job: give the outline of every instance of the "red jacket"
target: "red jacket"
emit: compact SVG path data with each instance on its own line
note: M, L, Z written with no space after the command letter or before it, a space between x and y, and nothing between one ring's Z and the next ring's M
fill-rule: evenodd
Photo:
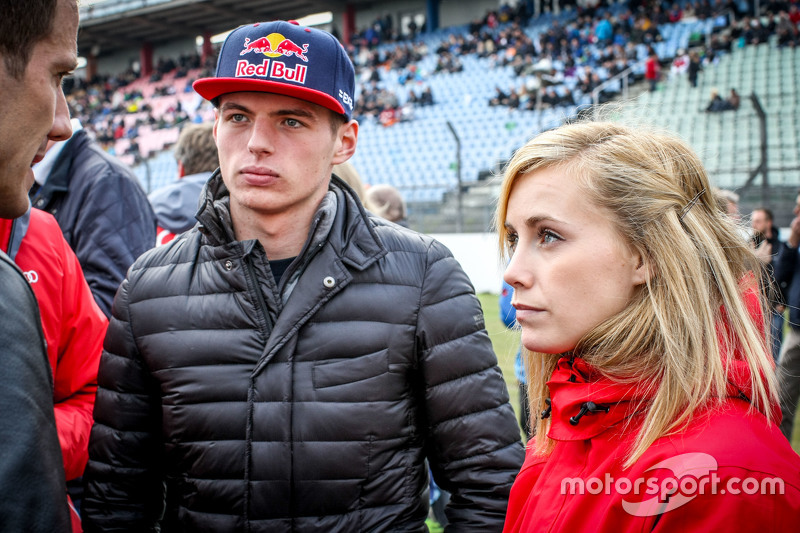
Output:
M12 220L0 219L0 248L8 254L24 272L38 300L49 359L53 375L55 416L67 480L81 476L88 460L88 439L93 420L92 413L95 399L97 370L108 320L97 305L85 280L76 256L64 239L57 223L51 214L32 208L25 216Z
M601 376L581 359L561 358L550 382L552 424L548 435L557 441L553 453L544 459L529 452L511 492L504 532L646 532L654 531L741 532L796 531L800 522L800 458L775 426L759 413L748 413L748 367L740 362L733 363L727 399L720 408L698 413L685 431L656 440L631 468L622 467L643 417L630 414L631 401L646 397L638 384L620 385ZM577 426L569 423L590 400L596 405L595 411L578 417ZM783 495L760 494L762 485L767 493L774 484L777 493L782 483Z

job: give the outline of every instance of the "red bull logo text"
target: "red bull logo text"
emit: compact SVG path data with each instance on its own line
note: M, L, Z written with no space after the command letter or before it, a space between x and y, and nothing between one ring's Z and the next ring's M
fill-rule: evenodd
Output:
M267 36L259 38L251 42L249 38L245 38L244 47L240 54L241 56L251 52L263 54L269 57L289 56L293 55L305 62L309 61L306 55L309 44L304 44L299 46L291 40L278 33L273 33Z
M250 77L254 76L274 78L286 80L304 84L307 71L307 67L303 65L298 65L293 68L288 67L283 63L279 61L272 61L269 59L264 59L260 65L252 64L245 60L238 60L235 73L235 77Z

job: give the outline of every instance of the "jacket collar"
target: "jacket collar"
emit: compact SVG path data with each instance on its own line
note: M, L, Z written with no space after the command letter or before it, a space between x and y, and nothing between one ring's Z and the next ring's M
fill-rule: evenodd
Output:
M596 436L621 422L638 411L637 404L650 398L646 388L637 383L629 384L617 383L604 376L580 358L565 356L559 360L556 368L547 384L550 391L551 407L551 424L548 436L555 440L585 440Z
M25 214L15 219L0 219L0 250L4 252L14 261L30 224L31 212L30 205Z
M55 161L46 182L31 196L31 202L34 207L45 210L57 193L65 193L69 190L71 174L70 170L75 153L79 151L83 145L88 143L91 140L85 130L79 130L73 134L71 138L66 141L58 157Z
M332 176L327 195L320 205L314 217L308 239L304 247L304 254L319 247L310 244L319 244L326 239L335 249L343 262L358 270L363 270L387 253L375 231L361 203L352 189L336 176ZM229 192L222 179L218 168L205 185L196 217L201 225L200 229L212 245L222 245L236 241L230 214L230 197Z
M620 383L605 376L582 359L570 355L560 358L548 384L550 392L550 415L552 419L548 436L555 440L582 440L592 438L638 414L643 413L656 390L655 384L639 381L628 383ZM728 381L725 395L729 398L737 398L749 402L752 395L751 370L736 348L732 350L723 342L729 332L723 308L721 324L717 327L723 361L727 366ZM750 276L742 279L743 299L756 324L762 324L762 317L757 294L758 287ZM778 421L781 415L778 406L771 405L772 413Z

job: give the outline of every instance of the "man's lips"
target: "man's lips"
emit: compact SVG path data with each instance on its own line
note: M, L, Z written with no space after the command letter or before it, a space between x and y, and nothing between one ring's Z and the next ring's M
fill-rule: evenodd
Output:
M32 166L38 163L44 159L45 153L40 153L42 154L37 153L32 162L31 165Z
M267 168L261 167L254 167L245 167L240 170L240 174L245 182L246 183L251 185L262 186L274 183L279 177L278 173Z

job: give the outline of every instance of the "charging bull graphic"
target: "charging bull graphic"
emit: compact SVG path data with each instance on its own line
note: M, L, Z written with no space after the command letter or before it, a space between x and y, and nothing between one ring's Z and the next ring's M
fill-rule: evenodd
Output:
M244 44L244 48L240 53L241 56L251 52L263 54L269 57L289 56L293 55L307 63L308 59L305 54L308 50L308 44L303 44L301 48L291 40L278 33L273 33L267 36L259 38L251 42L249 38L245 38Z

